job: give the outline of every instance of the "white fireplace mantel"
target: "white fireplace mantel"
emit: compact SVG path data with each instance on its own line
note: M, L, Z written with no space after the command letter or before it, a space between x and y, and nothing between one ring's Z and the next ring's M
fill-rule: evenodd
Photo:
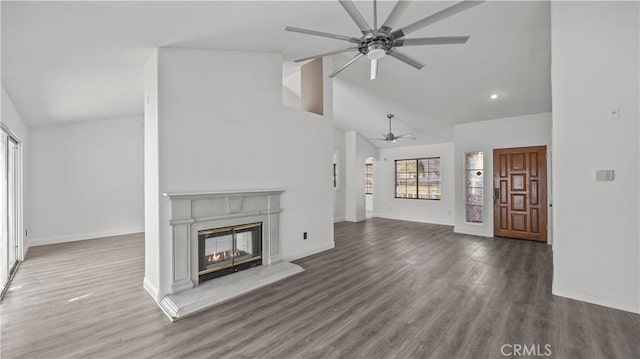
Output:
M175 294L198 285L198 231L203 230L257 222L263 222L262 245L262 260L264 265L268 265L280 259L279 229L280 195L285 191L282 189L256 189L252 190L190 192L186 193L168 192L163 194L171 201L171 214L169 223L172 228L172 273L171 294Z
M254 276L247 272L240 277L252 278L240 286L228 286L227 281L209 280L199 287L198 262L198 231L258 222L262 222L262 266L269 266L280 260L279 215L282 210L280 206L280 197L284 189L254 189L249 190L188 192L168 192L163 195L170 201L171 251L171 278L170 293L159 302L160 306L172 320L200 310L219 300L213 298L226 298L232 295L241 294L243 287L252 289L300 272L302 268L290 263L283 263L270 269L247 269L254 272ZM229 295L215 290L229 288Z

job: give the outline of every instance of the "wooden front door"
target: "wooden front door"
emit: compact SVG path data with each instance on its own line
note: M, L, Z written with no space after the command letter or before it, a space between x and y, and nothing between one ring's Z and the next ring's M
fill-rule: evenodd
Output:
M506 237L547 242L547 201L546 146L538 146L530 147L495 149L493 158L494 164L494 236Z

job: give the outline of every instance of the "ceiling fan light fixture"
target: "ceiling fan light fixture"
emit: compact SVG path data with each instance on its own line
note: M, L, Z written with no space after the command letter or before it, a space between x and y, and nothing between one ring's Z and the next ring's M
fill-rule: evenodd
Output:
M377 45L377 44L369 47L367 54L367 57L371 60L378 60L385 56L386 52L386 49L381 45Z

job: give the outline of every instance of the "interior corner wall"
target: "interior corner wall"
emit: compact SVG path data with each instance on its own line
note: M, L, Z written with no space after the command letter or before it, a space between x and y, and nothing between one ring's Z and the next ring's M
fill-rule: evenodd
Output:
M345 220L352 222L362 221L366 219L365 180L365 161L370 158L378 159L378 152L377 148L355 131L349 131L345 133L345 173L346 177L345 200Z
M454 195L454 143L449 143L396 147L379 149L379 159L373 163L374 180L373 193L373 200L374 216L377 217L446 225L453 225ZM424 158L426 157L440 157L441 167L441 200L433 200L404 199L395 198L395 160L406 159Z
M158 51L158 111L159 193L176 192L285 188L281 198L280 231L281 255L285 260L291 260L333 248L333 208L331 176L331 166L333 154L333 119L282 106L282 55L270 53L163 48ZM171 236L169 222L169 200L161 197L159 208L159 298L170 292ZM303 232L308 232L308 240L303 240Z
M31 246L65 242L143 232L143 119L139 117L116 119L96 120L32 128L30 132L30 148L28 157L29 175L27 187L29 191L29 241Z
M553 121L554 253L554 277L552 290L554 294L619 309L640 313L640 285L639 174L640 91L639 87L640 11L638 2L611 2L551 2L551 15ZM596 170L614 170L614 180L607 182L596 181ZM619 119L609 119L609 111L619 109Z
M551 153L551 113L536 114L454 125L455 167L455 212L454 232L489 237L494 237L493 209L493 149L547 145L547 154ZM484 151L484 222L480 224L466 222L465 214L464 165L464 158L465 152L475 152ZM549 201L551 202L551 171L548 170L547 192ZM548 216L549 229L551 227L551 207ZM552 243L552 236L548 235L548 243ZM549 159L546 166L550 168Z
M21 219L22 223L18 225L19 229L19 234L18 242L22 244L22 255L23 259L29 247L29 242L24 230L29 228L29 192L26 187L29 176L28 167L28 153L30 149L29 138L30 130L23 119L5 88L3 84L1 87L1 97L0 102L1 114L0 121L20 142L20 154L22 161L22 167L20 170L20 189L19 191L22 196L17 202L21 208L17 209L22 213Z
M158 52L156 48L145 64L144 69L144 109L145 113L144 120L144 214L145 242L145 275L143 281L143 287L157 302L161 299L159 295L160 279L160 206L161 194L159 188L159 154L158 131L158 112L159 108L158 99Z
M333 196L334 200L334 217L333 215L334 222L340 222L345 220L345 187L346 183L345 178L345 133L338 127L334 126L333 137L333 141L334 151L336 151L337 159L337 186L334 190Z

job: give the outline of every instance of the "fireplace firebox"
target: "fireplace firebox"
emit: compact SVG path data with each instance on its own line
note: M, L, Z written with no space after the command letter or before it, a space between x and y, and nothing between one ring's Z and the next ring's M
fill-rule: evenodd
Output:
M262 264L262 222L198 231L199 263L199 282L215 278L253 267Z

